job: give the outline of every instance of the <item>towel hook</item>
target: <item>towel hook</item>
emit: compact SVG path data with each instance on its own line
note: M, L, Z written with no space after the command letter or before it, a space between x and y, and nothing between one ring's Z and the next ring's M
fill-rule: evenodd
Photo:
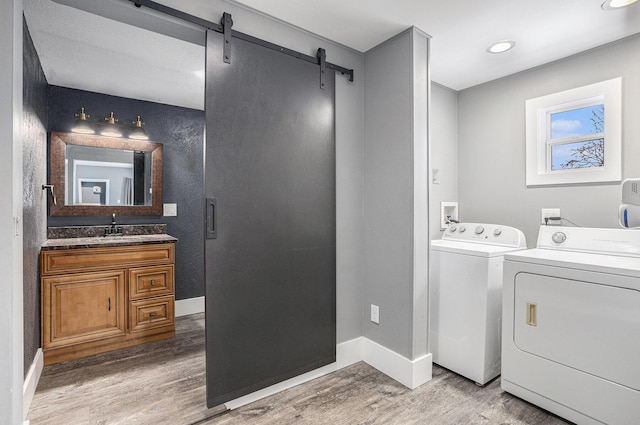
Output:
M42 190L46 190L48 189L51 195L53 201L53 205L56 206L57 206L57 202L54 189L54 185L52 184L43 184L42 186Z

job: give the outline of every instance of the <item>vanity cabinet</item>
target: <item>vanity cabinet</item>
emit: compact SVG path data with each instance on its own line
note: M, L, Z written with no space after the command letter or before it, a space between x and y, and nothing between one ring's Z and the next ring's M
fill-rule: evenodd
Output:
M42 345L45 364L49 364L175 336L174 295L174 242L126 246L87 247L41 250L41 283Z

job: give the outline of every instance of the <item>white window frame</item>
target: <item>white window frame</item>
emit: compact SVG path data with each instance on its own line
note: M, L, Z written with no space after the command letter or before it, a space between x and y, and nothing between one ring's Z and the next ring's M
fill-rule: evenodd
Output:
M622 77L532 99L526 100L526 186L615 182L621 181L622 128L621 124L622 108L621 98L622 86ZM555 140L551 141L551 114L595 105L604 103L604 133ZM604 167L572 168L557 170L551 170L551 146L590 140L604 137Z

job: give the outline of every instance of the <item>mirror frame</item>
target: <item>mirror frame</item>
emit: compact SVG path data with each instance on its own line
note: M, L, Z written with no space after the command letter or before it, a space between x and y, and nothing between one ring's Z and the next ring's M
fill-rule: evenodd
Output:
M49 168L49 184L53 184L58 205L53 204L52 197L48 196L49 212L50 216L103 216L113 214L127 216L139 215L150 216L162 216L163 210L162 185L163 167L163 145L159 143L101 136L71 133L51 132L50 137ZM65 158L67 145L75 145L147 152L152 153L152 205L65 205Z

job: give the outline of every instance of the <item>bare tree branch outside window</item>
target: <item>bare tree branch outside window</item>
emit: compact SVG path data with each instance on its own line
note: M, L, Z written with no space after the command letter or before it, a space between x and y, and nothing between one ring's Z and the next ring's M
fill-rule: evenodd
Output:
M579 147L571 150L573 159L568 160L561 164L561 168L568 169L577 168L604 167L604 138L587 141ZM594 109L592 113L591 121L594 129L593 133L600 133L604 132L604 104L602 107Z

